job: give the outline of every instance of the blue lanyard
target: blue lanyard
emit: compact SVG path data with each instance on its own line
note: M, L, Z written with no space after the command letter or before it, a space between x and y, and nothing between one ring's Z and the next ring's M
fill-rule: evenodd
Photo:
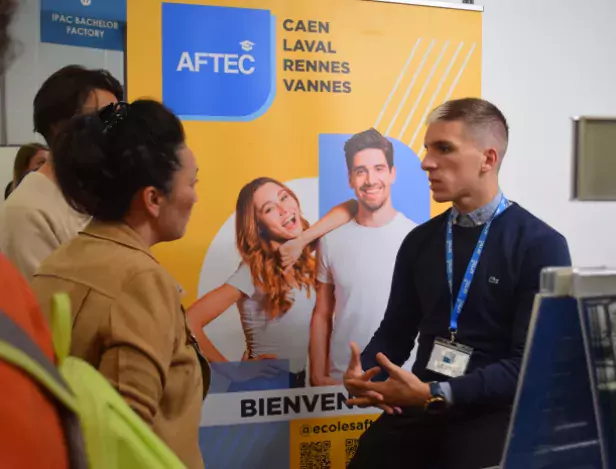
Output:
M458 327L458 320L465 302L478 264L493 220L501 214L508 206L508 201L503 195L501 201L489 221L485 224L467 268L462 282L460 286L455 305L453 303L453 210L450 214L448 220L446 240L446 266L448 282L451 298L451 307L450 326L451 340L453 343Z

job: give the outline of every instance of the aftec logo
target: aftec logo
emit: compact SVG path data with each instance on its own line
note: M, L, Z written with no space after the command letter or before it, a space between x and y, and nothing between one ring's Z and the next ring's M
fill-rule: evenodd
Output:
M267 111L273 100L275 93L275 18L266 10L181 4L163 3L162 8L163 102L184 120L217 120L246 121L255 119Z

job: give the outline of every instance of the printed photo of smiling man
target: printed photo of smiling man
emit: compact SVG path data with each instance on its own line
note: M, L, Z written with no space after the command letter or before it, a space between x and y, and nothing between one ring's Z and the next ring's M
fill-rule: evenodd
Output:
M394 149L392 143L375 129L371 128L354 135L345 143L344 147L349 183L358 201L358 212L350 222L330 232L322 238L317 249L318 255L316 294L316 304L311 321L310 342L310 382L312 386L324 386L340 384L350 358L349 342L354 341L362 349L366 346L379 326L388 302L395 260L402 241L417 224L394 207L391 198L391 188L396 179L396 168L394 164ZM409 370L415 358L411 356L405 367Z

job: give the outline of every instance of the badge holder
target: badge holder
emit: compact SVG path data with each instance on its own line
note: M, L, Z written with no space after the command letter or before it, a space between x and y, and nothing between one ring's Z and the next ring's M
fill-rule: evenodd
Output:
M432 351L426 368L430 371L446 376L450 378L455 378L464 375L468 366L473 350L472 348L455 342L456 341L437 338L434 343Z

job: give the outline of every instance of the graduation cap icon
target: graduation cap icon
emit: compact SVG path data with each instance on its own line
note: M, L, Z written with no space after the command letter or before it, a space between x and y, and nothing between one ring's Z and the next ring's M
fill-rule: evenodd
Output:
M243 40L245 41L240 42L240 44L243 50L246 51L251 51L252 49L255 45L254 43L248 40Z

